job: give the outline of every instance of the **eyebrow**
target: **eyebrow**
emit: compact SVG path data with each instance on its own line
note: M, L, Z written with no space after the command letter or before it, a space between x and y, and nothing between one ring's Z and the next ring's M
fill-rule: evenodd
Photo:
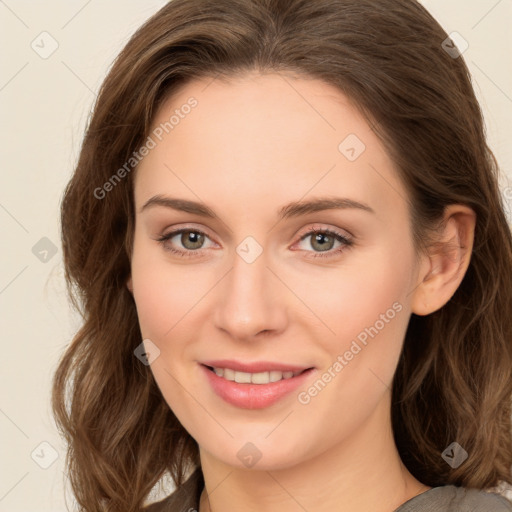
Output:
M277 211L278 218L282 220L284 219L303 216L308 214L331 209L357 209L369 212L375 214L375 212L369 205L348 198L330 197L322 197L304 201L298 201L292 202L284 206ZM213 210L203 203L189 200L156 195L151 198L141 207L139 214L149 208L157 206L164 207L209 218L216 218L217 216Z

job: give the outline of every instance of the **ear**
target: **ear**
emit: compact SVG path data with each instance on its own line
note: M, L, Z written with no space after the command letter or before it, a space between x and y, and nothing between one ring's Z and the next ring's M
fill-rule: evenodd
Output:
M126 285L128 289L132 294L133 296L133 290L132 277L130 276L127 280Z
M435 242L434 247L429 248L429 254L423 256L418 277L419 283L414 290L411 305L411 312L422 316L427 315L443 307L455 293L461 282L469 266L474 240L474 233L476 221L476 214L472 209L466 206L457 204L446 207L439 233L439 240Z

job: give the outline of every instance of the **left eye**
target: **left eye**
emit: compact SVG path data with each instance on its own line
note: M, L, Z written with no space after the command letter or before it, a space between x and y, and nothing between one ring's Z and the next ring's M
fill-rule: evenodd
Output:
M314 229L309 231L304 235L301 238L299 243L305 243L306 239L310 238L309 246L316 250L312 251L305 249L308 252L317 253L310 256L313 257L331 257L336 255L353 244L353 241L340 233L327 229ZM334 251L333 247L337 241L340 244Z
M324 252L329 250L333 248L335 242L341 243L347 240L342 237L336 233L324 230L325 231L313 231L309 232L301 238L300 242L304 242L308 237L310 240L309 245L320 252Z

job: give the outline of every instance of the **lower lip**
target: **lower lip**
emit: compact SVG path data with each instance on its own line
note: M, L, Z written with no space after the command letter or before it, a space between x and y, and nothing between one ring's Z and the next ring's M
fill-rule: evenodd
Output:
M313 367L294 377L267 384L260 384L238 383L230 381L218 376L206 366L201 364L200 366L208 379L215 393L227 402L237 407L245 409L261 409L270 406L292 392L304 383L314 370Z

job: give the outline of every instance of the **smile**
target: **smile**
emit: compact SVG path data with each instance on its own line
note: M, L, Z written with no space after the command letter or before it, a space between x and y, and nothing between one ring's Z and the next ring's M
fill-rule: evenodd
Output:
M209 367L216 375L225 379L225 380L232 381L239 383L266 384L277 382L284 379L289 379L302 373L302 371L295 372L289 371L284 371L286 372L276 370L254 373L237 371L227 368Z
M201 371L206 377L206 385L219 397L225 402L241 409L261 409L271 406L284 398L306 382L312 374L316 372L315 368L295 369L295 371L288 369L283 370L271 369L263 372L261 367L254 372L248 372L222 366L212 366L200 364Z

